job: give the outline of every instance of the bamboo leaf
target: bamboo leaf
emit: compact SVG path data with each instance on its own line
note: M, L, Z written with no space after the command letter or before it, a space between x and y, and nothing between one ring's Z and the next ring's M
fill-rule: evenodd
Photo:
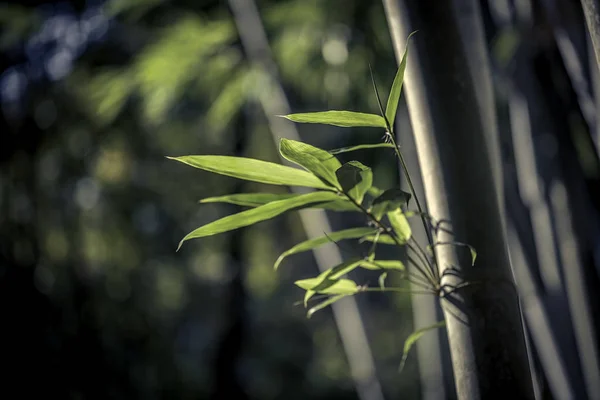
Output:
M384 272L379 276L378 281L380 287L383 291L385 288L385 281L387 277L387 272Z
M347 279L334 279L327 276L327 274L331 274L331 269L319 275L318 277L295 281L295 284L299 287L306 290L304 301L305 308L308 304L308 302L312 296L316 294L343 295L355 294L358 290L358 287L354 281ZM353 264L346 264L343 266L347 269L350 268Z
M260 160L242 157L205 155L195 156L167 157L167 158L184 163L193 167L212 172L236 178L268 184L310 187L320 189L331 189L331 187L309 172L299 169Z
M212 197L203 199L198 202L203 203L215 203L217 202L233 204L242 206L255 207L270 203L276 201L287 199L300 196L301 195L288 193L283 194L265 193L244 193L242 194L236 194Z
M370 234L372 235L367 235L363 237L359 240L359 243L368 242L372 242L380 244L393 245L397 244L396 243L390 234L380 234L378 238L376 235Z
M307 313L307 318L311 318L316 312L330 305L347 296L348 295L341 294L343 295L332 296L326 300L311 308Z
M198 202L203 203L218 203L218 202L250 207L256 207L276 201L293 198L301 196L301 194L286 193L282 194L266 193L244 193L242 194L236 194L212 197L203 199ZM312 203L305 206L301 206L301 208L311 208L326 209L334 211L356 211L358 210L356 206L346 198L339 197L338 199L332 201L317 203Z
M254 224L272 218L292 209L311 203L321 202L335 199L339 196L332 192L317 191L292 198L273 202L248 210L216 220L193 231L186 235L179 244L177 250L179 250L184 242L191 239L214 235Z
M373 201L371 205L371 212L379 221L386 213L402 207L406 207L411 197L411 194L398 188L392 188L386 190L376 198Z
M328 152L318 148L302 142L286 139L281 139L280 144L280 153L284 158L301 166L331 185L339 189L340 187L338 180L335 173L342 165L337 158Z
M399 372L402 372L409 352L418 339L419 339L427 332L431 330L439 328L445 326L445 321L440 321L434 324L420 329L412 333L406 340L404 344L403 354L399 369Z
M401 261L397 260L376 260L372 261L366 261L360 265L365 269L378 270L392 270L405 271L405 265Z
M386 126L384 118L378 115L358 112L333 110L332 111L305 113L299 113L282 116L294 122L303 123L316 123L332 125L342 127L373 127L386 128Z
M360 150L366 149L381 148L394 148L394 145L390 143L378 143L374 144L365 144L359 145L340 148L329 150L328 152L332 154L338 154Z
M357 161L350 161L339 168L336 172L337 178L344 192L359 204L361 204L365 194L372 184L373 176L372 172L370 168Z
M388 99L385 112L386 118L389 123L391 127L393 127L397 111L399 101L403 84L405 71L407 62L408 46L410 39L416 32L413 32L408 36L404 53L402 58L396 75L393 82Z
M406 217L400 208L395 210L387 213L387 215L393 230L401 243L405 243L411 238L412 232L411 228Z
M352 228L330 233L325 236L320 237L304 241L294 246L280 255L276 262L273 269L277 269L285 258L291 255L310 250L330 242L334 241L359 238L366 235L376 232L376 230L372 228L360 227L362 228Z

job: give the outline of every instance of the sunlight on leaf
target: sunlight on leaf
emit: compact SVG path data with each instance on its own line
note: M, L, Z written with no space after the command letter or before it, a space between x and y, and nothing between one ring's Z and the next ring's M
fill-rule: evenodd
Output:
M392 270L405 271L405 265L401 261L397 260L374 260L372 261L365 261L361 266L366 269L377 270L382 270L380 269L388 270Z
M407 219L402 210L398 208L398 209L387 213L388 218L393 229L396 235L401 243L406 243L411 237L412 231Z
M242 194L236 194L212 197L206 198L199 201L199 203L218 203L216 202L233 204L242 206L255 207L263 205L272 202L300 196L301 195L288 193L284 194L264 193L247 193Z
M379 115L348 111L326 111L324 112L302 113L292 114L281 116L294 122L303 123L316 123L332 125L342 127L373 127L386 128L385 119Z
M396 75L390 91L390 95L389 95L385 113L387 119L391 127L393 127L397 111L399 101L403 84L405 71L407 62L408 48L409 43L410 39L416 32L416 31L410 34L407 39L406 43L406 47Z
M278 185L303 186L321 189L330 189L330 187L312 174L303 170L273 163L254 159L241 157L208 155L200 155L196 156L166 157L169 159L175 160L191 166L197 168L216 173L241 179L263 183Z
M179 244L177 250L179 250L184 242L191 239L210 236L229 231L254 224L277 216L285 212L310 203L319 202L335 199L337 195L331 192L313 192L296 197L282 200L263 205L255 208L222 218L199 228L186 235Z
M375 144L366 144L346 147L329 150L328 152L332 154L341 154L343 153L366 149L381 148L394 148L394 145L390 143L377 143Z
M303 167L333 186L339 189L340 187L338 180L335 173L342 165L335 156L326 151L302 142L286 139L281 139L280 144L280 152L282 156L288 160L297 164Z

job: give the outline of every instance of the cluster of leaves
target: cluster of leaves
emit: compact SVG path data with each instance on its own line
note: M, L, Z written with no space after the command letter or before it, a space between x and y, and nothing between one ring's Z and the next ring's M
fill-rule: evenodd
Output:
M374 88L382 115L345 111L330 111L287 115L283 117L298 123L315 123L346 127L370 127L386 129L386 141L378 144L360 145L327 151L299 141L281 139L279 149L281 156L303 168L295 168L250 158L210 155L169 157L175 160L197 168L237 178L266 184L309 187L317 190L307 193L274 194L270 193L246 193L207 198L201 203L222 202L248 207L249 209L220 219L200 227L186 235L180 243L178 249L187 240L209 236L251 225L280 215L288 211L309 208L359 212L368 218L369 226L345 229L299 243L281 254L273 266L276 270L288 256L313 249L332 241L355 240L372 243L367 256L363 258L352 258L332 267L313 278L296 281L296 285L305 290L304 305L315 295L323 296L325 300L309 309L309 316L346 296L368 291L412 292L438 294L440 289L433 247L437 244L460 244L443 242L435 243L430 233L427 251L413 238L408 218L415 216L421 217L427 232L431 232L434 220L424 213L414 190L399 147L395 142L393 128L406 67L407 50L406 49L384 110L376 86ZM398 188L381 189L373 186L373 175L370 168L355 160L343 164L336 158L337 154L371 148L392 148L400 160L412 193L405 192ZM376 257L377 244L393 245L407 249L407 260L412 265L410 271L400 260L383 260ZM360 286L346 275L357 268L380 271L379 287ZM399 287L385 287L385 280L389 272L401 273L401 277L424 290L411 290ZM414 332L405 342L403 363L412 344L428 330L441 326L443 322ZM415 200L417 210L407 210L411 197Z

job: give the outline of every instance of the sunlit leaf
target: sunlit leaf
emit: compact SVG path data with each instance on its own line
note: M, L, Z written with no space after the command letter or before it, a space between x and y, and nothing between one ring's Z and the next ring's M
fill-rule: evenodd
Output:
M440 321L434 324L420 329L414 332L405 340L402 359L400 364L399 371L402 372L407 358L410 351L412 347L416 342L419 339L427 332L431 330L439 328L445 326L445 321Z
M255 159L241 157L210 155L166 157L203 170L246 180L275 185L303 186L321 189L331 189L328 185L309 172L299 169Z
M313 315L318 311L330 305L347 296L347 295L343 294L342 295L332 296L326 300L311 308L307 313L307 318L309 318Z
M297 286L308 291L312 291L321 294L352 294L358 292L358 287L354 281L347 279L310 278L310 279L299 280L295 282Z
M301 194L285 193L281 194L267 193L247 193L242 194L236 194L212 197L200 200L200 203L226 203L249 207L257 207L275 201L301 196ZM346 198L339 197L339 198L333 201L318 203L312 203L305 206L301 206L300 208L310 208L325 209L335 211L356 211L358 210L356 206Z
M375 127L386 128L385 119L379 115L348 111L332 111L305 113L290 114L283 117L295 122L304 123L316 123L325 124L343 127Z
M273 202L248 210L216 220L193 231L184 237L178 246L178 250L184 242L191 239L209 236L229 231L254 224L272 218L292 209L311 203L327 201L337 198L337 193L320 191L306 194L296 197Z
M212 197L200 200L200 203L215 203L217 202L233 204L242 206L255 207L263 205L272 202L300 196L299 194L283 193L285 194L265 193L244 193L242 194L236 194Z
M365 194L372 184L373 176L372 172L370 168L357 161L351 161L346 163L336 171L337 178L345 194L347 194L359 204L361 204Z
M359 243L368 242L373 242L381 244L391 245L395 245L396 243L390 234L380 234L378 238L377 235L367 235L363 237L359 240Z
M386 190L376 198L373 201L371 205L371 212L379 221L386 213L407 205L412 195L398 188L394 188Z
M342 165L337 158L328 152L318 148L302 142L286 139L281 139L280 144L280 152L282 156L288 160L297 164L303 167L333 186L339 189L340 187L338 180L335 173Z
M398 209L387 213L388 218L393 229L400 242L403 243L407 242L410 238L412 234L412 231L407 219L402 210L398 208Z
M360 237L374 233L376 230L373 228L362 227L360 228L352 228L330 233L325 236L307 240L298 244L281 254L275 263L274 268L277 269L285 258L288 256L313 249L322 245L335 241L360 238Z
M374 144L365 144L359 145L340 148L329 150L328 152L332 154L338 154L360 150L366 149L381 148L394 148L394 145L390 143L378 143Z
M401 93L407 61L408 50L408 46L410 39L416 32L413 32L408 36L404 53L399 66L398 70L391 88L390 93L386 107L385 115L390 125L393 127L397 111L399 101Z
M367 193L371 196L373 197L377 197L380 195L385 191L374 186L372 186L368 189Z
M384 269L385 270L392 270L405 271L405 266L401 261L397 260L375 260L371 261L366 261L360 265L365 269L378 270Z

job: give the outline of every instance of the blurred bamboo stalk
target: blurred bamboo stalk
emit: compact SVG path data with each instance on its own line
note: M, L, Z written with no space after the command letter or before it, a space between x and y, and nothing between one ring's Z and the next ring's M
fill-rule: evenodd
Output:
M581 0L582 5L586 21L588 30L591 40L596 60L598 70L600 70L600 0Z
M300 140L299 134L293 123L277 116L291 113L290 106L278 77L277 67L272 57L267 37L257 7L253 0L229 0L230 5L244 50L250 62L267 74L271 84L261 92L259 100L266 117L276 145L280 137L295 140ZM332 304L333 314L349 364L359 399L364 400L384 400L382 389L376 376L375 365L359 310L356 301L352 296ZM319 237L325 232L331 232L331 226L324 210L302 210L299 214L308 239ZM323 246L312 251L320 271L324 271L342 262L342 256L335 246ZM283 157L282 162L289 164Z

